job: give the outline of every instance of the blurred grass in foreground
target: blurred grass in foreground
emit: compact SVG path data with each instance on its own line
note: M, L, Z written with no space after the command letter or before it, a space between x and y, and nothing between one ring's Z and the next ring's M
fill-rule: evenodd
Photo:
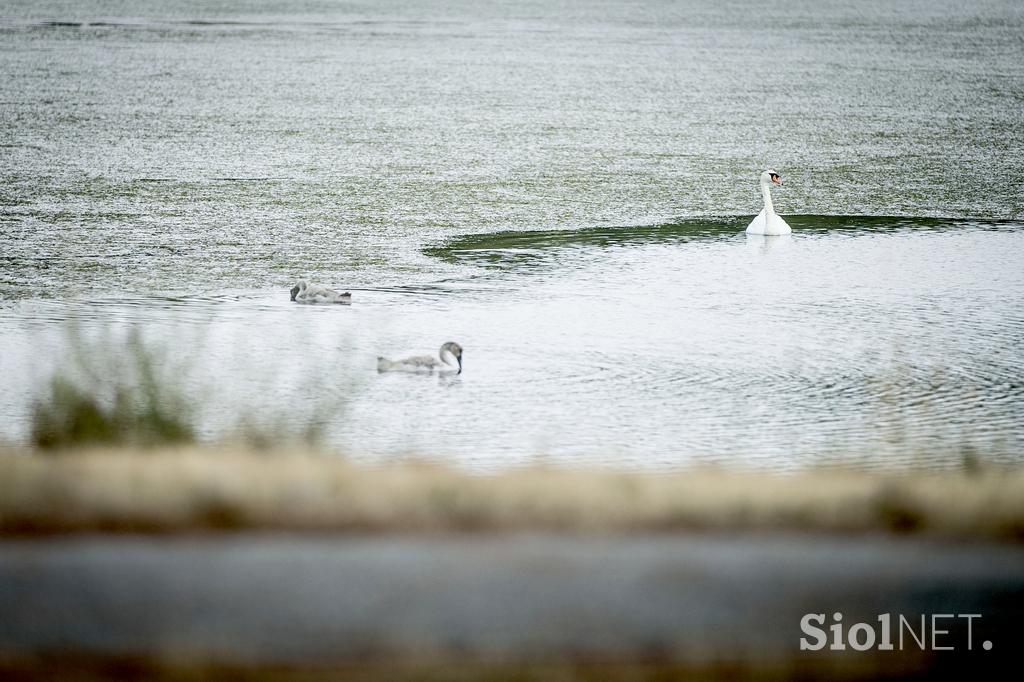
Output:
M249 405L230 397L210 398L216 387L189 379L198 372L195 357L203 352L201 340L178 341L178 346L188 350L171 353L166 343L145 338L138 329L130 329L126 334L107 328L86 337L74 324L66 328L65 351L57 367L31 405L30 443L41 452L59 453L83 447L104 446L132 446L140 452L148 448L210 440L209 417L222 418L225 428L214 429L214 439L238 441L257 451L289 445L315 446L323 440L331 419L343 413L356 387L347 384L345 391L330 390L337 365L310 365L300 386L302 400L281 400L272 410L265 405ZM274 366L262 366L264 394L279 389Z
M0 533L19 534L86 531L173 532L209 529L255 529L355 531L477 531L535 529L599 532L701 529L787 529L807 531L915 533L945 537L1024 541L1024 470L982 469L974 472L886 473L819 469L789 475L705 468L672 473L632 473L598 469L524 468L484 475L413 461L383 466L359 465L338 456L305 449L256 451L241 444L213 449L187 445L148 450L144 457L134 448L95 448L64 457L39 457L27 452L0 457Z
M332 374L317 367L295 415L284 400L274 416L243 408L234 439L216 446L198 446L198 419L207 405L200 399L184 397L189 357L174 359L134 331L116 343L108 335L86 341L70 329L68 360L33 407L32 449L14 449L0 457L0 533L17 534L104 530L170 532L204 529L282 529L360 531L547 529L581 531L778 528L816 531L920 533L951 537L1024 541L1024 469L988 467L974 457L959 471L868 472L823 468L785 474L701 468L680 472L646 473L587 468L568 469L537 466L484 475L413 461L383 466L358 465L321 448L325 416L344 410L344 399L325 388ZM61 457L40 457L39 453L67 454Z
M150 445L195 441L195 430L192 424L192 409L181 393L167 378L158 375L157 367L162 360L155 351L144 344L137 333L132 333L123 347L114 350L107 346L90 346L72 332L70 336L74 364L67 373L51 376L47 393L33 402L31 440L38 448L49 449L84 445L132 443Z

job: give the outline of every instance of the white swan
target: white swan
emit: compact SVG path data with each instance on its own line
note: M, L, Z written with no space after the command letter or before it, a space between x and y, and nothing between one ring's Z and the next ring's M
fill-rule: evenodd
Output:
M308 284L304 280L300 280L290 291L291 301L302 303L327 303L350 304L351 300L351 294L347 292L342 293L329 288L314 284Z
M452 373L461 374L462 368L462 348L457 342L445 342L439 350L439 359L428 356L416 356L393 361L382 357L378 357L377 372L386 372L391 371L421 373Z
M770 169L763 172L760 177L760 186L764 201L764 208L750 223L746 229L746 234L769 235L777 235L790 234L792 229L782 218L775 213L771 196L771 187L773 183L781 186L783 182L780 176L776 171Z

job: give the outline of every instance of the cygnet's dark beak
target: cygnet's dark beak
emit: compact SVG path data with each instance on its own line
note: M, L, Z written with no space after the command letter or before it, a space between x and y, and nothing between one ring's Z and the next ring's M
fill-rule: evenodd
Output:
M458 363L459 367L457 374L461 374L462 370L462 357L460 354L457 358Z

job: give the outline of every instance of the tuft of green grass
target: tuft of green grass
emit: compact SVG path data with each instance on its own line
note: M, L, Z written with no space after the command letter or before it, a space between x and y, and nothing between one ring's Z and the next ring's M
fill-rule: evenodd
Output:
M99 446L132 446L135 452L162 446L195 443L200 435L218 442L238 442L255 451L268 451L287 446L318 447L326 440L330 427L340 420L358 386L336 362L310 365L298 391L303 401L283 401L271 410L264 404L245 404L244 393L222 395L190 379L197 374L192 355L171 354L159 343L146 338L136 329L125 336L103 328L85 337L75 325L67 327L65 349L55 373L47 381L31 406L30 443L39 450L52 452ZM273 394L279 388L278 367L271 363L254 374L266 387L262 393ZM211 394L217 395L221 407L229 406L220 421L211 423Z
M123 349L115 355L87 345L79 337L73 337L76 366L69 371L51 376L47 392L35 400L32 408L31 439L37 447L46 450L64 449L80 446L130 444L153 445L194 442L195 438L191 409L178 388L168 379L159 375L157 353L143 343L137 334L132 334Z

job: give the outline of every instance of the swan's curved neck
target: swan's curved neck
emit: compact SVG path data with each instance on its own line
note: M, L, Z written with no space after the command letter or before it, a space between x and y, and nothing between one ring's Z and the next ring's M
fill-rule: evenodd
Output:
M770 185L768 182L761 182L761 189L764 201L765 209L766 214L774 214L774 209L771 196Z

